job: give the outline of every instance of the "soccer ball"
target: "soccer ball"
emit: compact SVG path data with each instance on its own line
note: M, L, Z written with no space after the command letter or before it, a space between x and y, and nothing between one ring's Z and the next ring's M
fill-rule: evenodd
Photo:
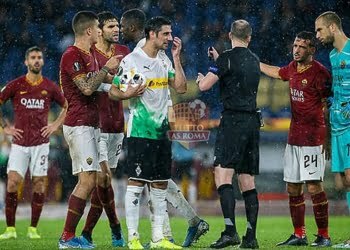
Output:
M135 71L136 70L132 70L127 72L122 72L121 74L116 76L113 81L119 88L121 91L125 92L130 84L132 86L134 87L141 84L142 85L146 84L146 79L144 75Z

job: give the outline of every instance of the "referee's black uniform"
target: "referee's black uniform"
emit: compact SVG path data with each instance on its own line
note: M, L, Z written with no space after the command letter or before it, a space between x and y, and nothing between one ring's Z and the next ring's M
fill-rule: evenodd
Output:
M214 165L220 165L225 168L233 168L237 174L243 173L254 175L259 174L259 139L260 119L257 112L256 101L260 75L259 58L247 48L241 47L236 47L222 53L217 59L216 64L216 68L211 72L216 74L219 78L220 92L220 96L224 107L215 146L215 161Z

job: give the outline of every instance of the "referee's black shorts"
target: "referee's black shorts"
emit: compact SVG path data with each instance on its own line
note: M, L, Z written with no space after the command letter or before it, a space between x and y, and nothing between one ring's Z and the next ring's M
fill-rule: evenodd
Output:
M128 151L127 162L127 171L129 179L142 181L149 182L162 181L166 181L171 178L171 142L167 138L159 140L150 139L146 138L130 137L127 140Z
M259 175L259 154L260 122L259 117L255 112L253 113L229 112L231 113L224 113L221 119L216 140L215 149L215 157L214 166L220 165L224 168L232 168L239 174Z

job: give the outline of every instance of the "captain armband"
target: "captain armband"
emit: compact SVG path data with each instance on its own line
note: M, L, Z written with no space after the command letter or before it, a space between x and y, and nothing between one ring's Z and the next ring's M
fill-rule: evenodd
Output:
M106 73L107 74L108 74L110 69L106 66L103 66L100 70Z
M218 70L219 71L217 66L210 66L208 70L208 72L210 72L216 75L218 74Z

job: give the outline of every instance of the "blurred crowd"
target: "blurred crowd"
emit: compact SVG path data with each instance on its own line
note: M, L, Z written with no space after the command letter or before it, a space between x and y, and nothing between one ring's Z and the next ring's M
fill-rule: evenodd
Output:
M207 58L206 51L209 46L214 46L220 51L230 47L229 40L227 35L230 25L233 20L242 18L248 20L253 26L253 40L250 47L263 61L279 65L287 63L291 59L289 55L291 42L297 32L303 30L314 31L314 19L322 12L328 10L336 11L343 19L345 28L350 29L350 20L348 14L350 10L350 2L346 0L337 1L331 0L318 1L314 0L249 0L245 1L237 0L126 0L64 0L60 1L50 0L1 0L0 5L0 26L2 31L0 35L0 53L2 57L0 64L2 71L0 75L0 83L2 84L16 77L24 72L23 58L24 52L29 46L38 45L46 50L46 66L43 73L53 80L58 80L58 67L61 55L64 50L72 41L71 19L78 10L91 10L98 12L105 10L113 11L119 18L123 12L131 8L142 8L148 16L163 15L169 17L173 22L173 34L182 38L184 47L183 59L187 77L193 79L199 71L205 71L207 67ZM321 49L318 55L327 66L327 50Z

